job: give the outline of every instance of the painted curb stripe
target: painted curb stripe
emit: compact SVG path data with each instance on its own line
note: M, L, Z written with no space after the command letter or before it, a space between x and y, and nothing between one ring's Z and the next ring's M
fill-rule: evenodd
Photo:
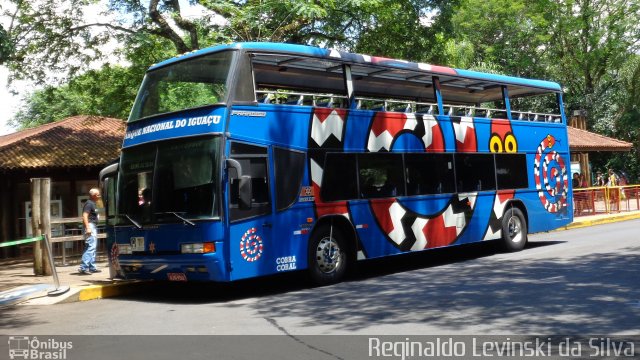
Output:
M576 221L554 231L558 231L588 227L598 225L613 223L630 220L640 219L640 212L635 214L619 215L618 216L606 217L598 219L581 221Z
M93 285L80 289L77 296L77 301L85 301L118 296L125 295L134 291L139 287L144 286L150 282L148 281L131 281L131 282L101 285Z

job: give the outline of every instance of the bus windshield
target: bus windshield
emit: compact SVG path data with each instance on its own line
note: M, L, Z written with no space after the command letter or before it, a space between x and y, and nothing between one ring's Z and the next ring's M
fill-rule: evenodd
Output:
M230 51L224 51L179 62L148 72L139 91L128 121L132 122L150 116L215 104L225 101L228 89L227 80L234 52Z
M216 185L219 181L218 165L220 137L191 138L151 144L123 150L119 176L118 207L119 216L117 220L119 224L131 224L131 220L142 224L172 222L181 222L185 219L204 219L218 216L218 198Z

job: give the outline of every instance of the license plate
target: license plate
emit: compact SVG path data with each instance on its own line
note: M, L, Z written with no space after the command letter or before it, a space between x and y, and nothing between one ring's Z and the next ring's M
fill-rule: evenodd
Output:
M132 251L136 252L140 252L145 251L145 244L144 237L131 237L130 240Z
M182 273L167 273L168 279L170 281L187 281L187 279L186 274Z

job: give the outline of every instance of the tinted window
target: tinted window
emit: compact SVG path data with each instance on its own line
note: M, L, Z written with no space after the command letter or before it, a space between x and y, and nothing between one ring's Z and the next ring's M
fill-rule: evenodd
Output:
M451 193L455 192L455 185L453 163L453 156L449 154L436 154L423 153L419 154L405 154L405 163L407 174L407 195L421 195L430 194Z
M180 214L189 218L207 218L213 216L213 209L217 203L214 193L216 181L217 167L217 153L219 142L218 138L212 139L206 139L175 142L159 147L156 180L157 187L162 190L154 193L156 203L154 211L159 220L174 222L181 221L173 213Z
M361 198L378 198L402 196L405 194L405 186L402 155L389 153L376 153L372 154L360 154L358 157L358 164Z
M124 214L142 223L161 222L182 222L174 213L192 219L217 217L217 189L219 137L200 137L161 142L123 150L119 181L120 186L117 194L118 200L119 223L129 223Z
M274 150L275 159L276 185L276 205L278 210L284 209L292 205L298 197L303 176L304 169L305 153L276 148Z
M242 167L243 175L247 175L251 177L252 191L252 205L250 209L240 209L238 206L238 193L239 183L238 176L233 169L229 169L230 207L230 216L231 220L236 220L261 215L267 214L271 212L271 204L269 188L267 147L258 146L240 143L232 143L231 148L231 157L239 162Z
M492 154L455 154L455 164L457 184L457 192L471 192L487 190L495 190L495 182L494 159Z
M528 177L526 160L526 156L523 154L495 154L496 164L496 172L498 185L498 189L511 189L528 188Z
M156 155L156 145L146 145L136 148L123 151L120 175L119 179L120 183L118 192L119 200L118 205L120 214L125 214L138 221L147 222L151 222L152 213L151 206L152 202L153 176L154 166ZM127 220L117 219L121 222Z
M225 51L174 63L147 73L135 101L129 120L131 122L148 116L219 103L225 100L227 89L227 79L233 56L233 52Z
M357 196L356 159L355 154L331 153L326 155L322 184L321 197L323 201L333 201L355 199Z

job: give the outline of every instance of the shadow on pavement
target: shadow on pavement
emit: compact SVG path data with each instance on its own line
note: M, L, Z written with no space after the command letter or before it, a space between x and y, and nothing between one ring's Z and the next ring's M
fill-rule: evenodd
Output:
M456 333L474 331L485 326L489 332L491 324L523 334L579 334L636 333L640 322L640 293L637 281L640 270L640 245L582 256L567 257L560 254L542 259L502 256L489 244L481 243L461 248L443 249L365 262L345 282L325 287L310 287L303 271L228 284L158 283L142 287L140 292L109 301L121 300L175 304L219 304L229 311L248 312L267 319L295 319L297 328L325 327L336 333L361 331L378 326L428 325ZM19 328L36 320L5 311L0 329ZM521 254L526 256L526 251L563 243L558 241L535 241ZM633 298L639 305L632 305Z
M523 258L493 257L496 253L492 244L475 244L462 249L442 249L429 252L369 261L359 265L358 271L343 283L330 286L313 288L308 285L304 273L288 274L222 285L158 283L144 293L121 298L126 300L188 304L224 303L226 307L236 308L240 311L256 311L265 318L297 318L301 327L328 326L337 331L356 331L378 325L427 324L457 332L483 324L512 323L529 333L620 333L637 330L637 324L640 320L640 307L634 309L629 303L629 298L640 299L640 294L637 288L637 275L640 271L640 247L623 249L618 253L603 253L571 258L529 259ZM563 243L556 241L531 242L528 250ZM239 301L247 298L259 298L259 307ZM478 259L472 262L460 264L473 259Z
M187 283L175 282L154 282L141 284L141 291L119 297L117 299L149 302L193 304L219 303L249 298L270 296L276 294L283 294L300 290L329 289L333 287L321 288L315 288L310 283L304 271L299 271L224 284L191 282ZM427 252L406 254L380 259L374 259L356 263L356 267L346 278L345 283L353 285L360 281L382 277L393 274L401 274L407 272L432 268L490 256L500 253L492 243L479 243L450 248L436 249ZM564 243L560 241L537 241L528 243L527 249Z

